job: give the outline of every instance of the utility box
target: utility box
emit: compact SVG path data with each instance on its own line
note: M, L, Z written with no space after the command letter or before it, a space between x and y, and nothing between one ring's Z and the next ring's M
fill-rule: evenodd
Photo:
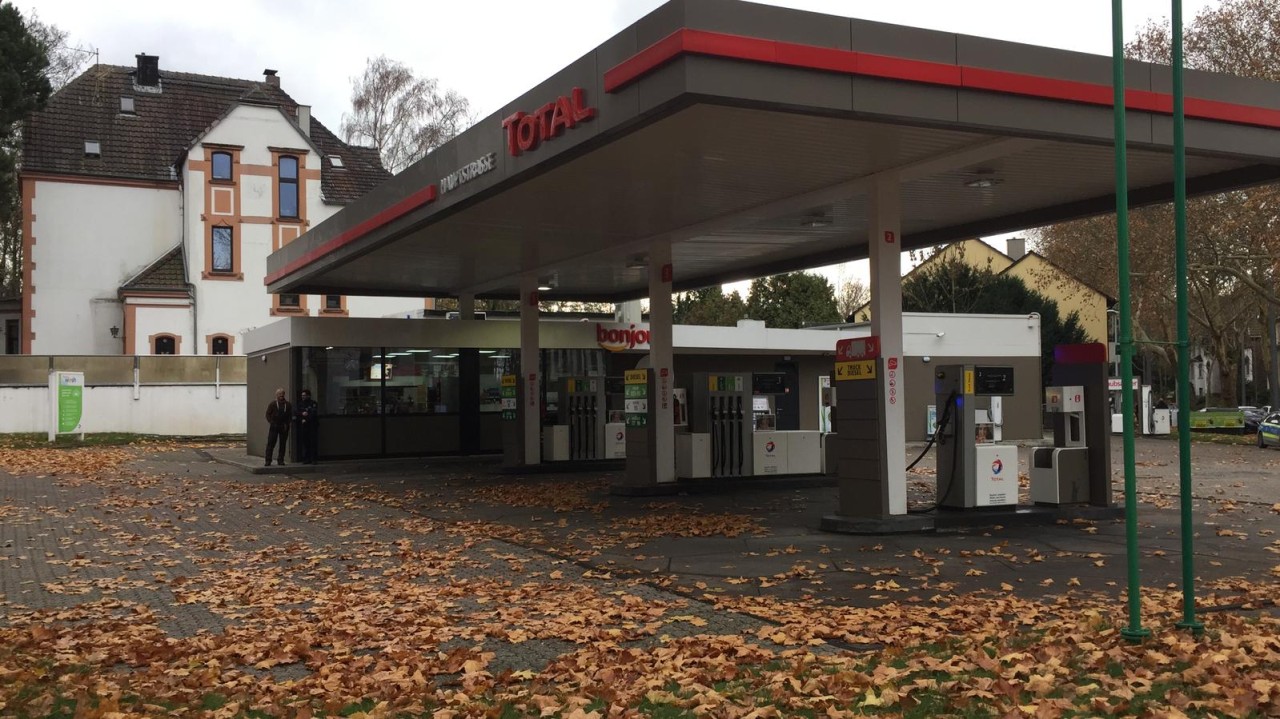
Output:
M570 427L566 425L552 425L543 428L542 445L543 460L552 462L565 461L571 460L570 451Z
M816 431L788 431L787 452L788 473L793 474L817 474L822 472L824 463L821 439L821 433Z
M1086 431L1086 388L1080 385L1050 387L1045 388L1045 410L1053 417L1054 435L1054 446L1037 448L1033 451L1030 471L1031 499L1034 504L1053 505L1084 502L1089 500L1089 450Z
M694 479L709 478L711 474L710 435L705 433L691 433L683 432L676 434L675 440L677 473L677 477L685 479Z

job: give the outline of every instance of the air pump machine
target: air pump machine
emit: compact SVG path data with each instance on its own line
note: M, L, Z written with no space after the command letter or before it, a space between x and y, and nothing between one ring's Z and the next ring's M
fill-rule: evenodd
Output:
M1018 447L994 442L989 411L977 408L977 397L1011 396L1014 392L1014 371L1010 366L941 365L935 371L935 391L939 413L939 426L936 440L937 494L939 507L954 509L1005 507L1018 503Z

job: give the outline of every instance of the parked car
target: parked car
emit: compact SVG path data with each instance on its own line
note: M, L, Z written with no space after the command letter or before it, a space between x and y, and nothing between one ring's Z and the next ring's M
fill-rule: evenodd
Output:
M1268 415L1259 423L1257 431L1257 440L1259 448L1266 448L1270 446L1280 446L1280 413L1273 413Z
M1269 416L1267 410L1263 408L1253 407L1241 407L1244 418L1244 433L1247 434L1258 432L1260 424L1265 417Z

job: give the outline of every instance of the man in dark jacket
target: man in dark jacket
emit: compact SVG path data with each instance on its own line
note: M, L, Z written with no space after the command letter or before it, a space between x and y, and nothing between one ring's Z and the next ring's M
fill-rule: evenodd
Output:
M318 436L318 404L311 397L309 390L303 389L300 394L300 399L295 409L295 415L298 425L298 438L301 461L305 464L314 464L316 460Z
M278 388L275 393L275 400L268 406L266 413L269 429L264 466L270 466L272 455L278 439L279 443L278 464L283 466L289 433L293 418L293 407L285 398L285 392L284 388Z

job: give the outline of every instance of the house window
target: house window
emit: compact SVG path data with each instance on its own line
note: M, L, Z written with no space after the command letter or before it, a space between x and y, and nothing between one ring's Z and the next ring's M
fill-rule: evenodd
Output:
M301 307L300 294L285 293L279 295L278 307L289 309L297 309Z
M227 152L214 152L212 155L212 178L215 180L223 180L228 181L232 180L232 155Z
M211 339L211 354L216 355L229 355L229 338L224 336L218 336Z
M342 295L325 295L325 309L331 311L340 311L343 309L342 304Z
M153 343L153 354L158 355L172 355L176 354L176 338L171 335L159 335L154 338Z
M212 230L212 256L211 271L219 273L230 273L234 271L233 228L226 226L214 226Z
M279 212L281 217L295 218L299 217L298 172L298 161L296 157L290 156L282 156L279 160L279 175L278 184Z
M7 319L5 322L5 354L12 355L19 354L20 341L19 330L19 321L15 319Z

